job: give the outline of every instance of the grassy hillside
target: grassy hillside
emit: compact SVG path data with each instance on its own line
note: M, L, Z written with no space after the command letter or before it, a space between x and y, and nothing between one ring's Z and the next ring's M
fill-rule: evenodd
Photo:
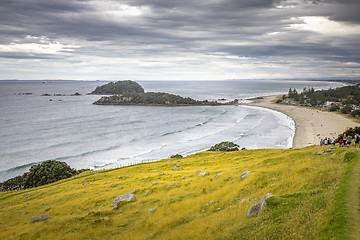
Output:
M351 232L351 212L348 205L349 193L358 194L357 188L351 186L353 173L359 160L358 149L337 148L334 152L317 155L312 154L321 150L318 146L301 149L265 149L223 153L215 152L204 152L180 159L170 159L118 169L102 171L89 171L72 178L37 188L21 191L0 193L0 239L331 239L349 239ZM267 200L267 207L258 217L246 217L247 210L267 193L276 196ZM138 201L120 205L117 209L113 209L113 200L118 196L129 192L136 188L135 194ZM46 213L50 215L50 219L30 224L30 217ZM197 170L210 172L208 176L201 177L193 172ZM248 178L240 179L240 174L245 171L253 171ZM176 171L171 170L178 163L184 170ZM149 212L149 208L155 208L155 212ZM173 182L176 187L168 188ZM215 177L218 173L223 175Z

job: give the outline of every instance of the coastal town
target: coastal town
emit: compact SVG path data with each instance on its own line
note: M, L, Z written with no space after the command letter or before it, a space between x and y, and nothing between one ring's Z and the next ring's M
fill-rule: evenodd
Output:
M290 87L288 94L282 96L282 99L278 99L275 103L280 103L287 104L318 108L322 110L328 110L332 112L340 111L343 114L349 114L353 117L360 118L360 90L359 83L350 86L346 86L334 89L322 90L315 91L314 88L304 88L302 92L298 93L296 89L291 89Z

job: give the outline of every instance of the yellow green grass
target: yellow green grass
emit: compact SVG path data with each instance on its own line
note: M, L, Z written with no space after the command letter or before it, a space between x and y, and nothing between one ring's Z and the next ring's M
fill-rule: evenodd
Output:
M227 153L211 152L204 152L180 159L170 159L118 169L85 172L75 177L37 188L21 191L0 193L0 239L350 239L356 228L351 220L356 218L356 212L352 215L347 197L358 193L351 187L353 175L359 161L359 155L357 149L338 148L333 152L320 155L313 155L320 147L309 147L302 149L270 149L248 150ZM276 196L267 200L267 208L258 216L249 218L245 214L250 207L263 197L267 192ZM118 196L134 190L137 198L136 202L121 204L117 209L113 209L113 200ZM30 217L48 213L52 218L43 222L30 223ZM210 175L203 177L193 173L197 170L209 171ZM245 171L252 171L252 175L245 179L239 179L240 174ZM184 168L180 171L171 170L177 164ZM149 208L155 208L155 212L148 212ZM168 188L174 182L176 187ZM52 207L47 212L44 207ZM216 201L207 206L209 201ZM214 176L221 173L220 177ZM148 194L143 196L148 189Z

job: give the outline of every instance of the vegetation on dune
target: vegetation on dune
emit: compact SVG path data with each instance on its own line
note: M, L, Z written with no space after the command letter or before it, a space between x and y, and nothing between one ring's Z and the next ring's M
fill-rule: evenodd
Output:
M264 149L227 152L204 152L176 160L170 159L112 170L87 171L68 179L40 187L17 191L0 193L0 239L109 239L113 238L126 239L318 239L349 239L349 205L347 201L349 194L348 186L351 182L353 170L359 161L359 151L351 148L338 148L334 151L320 155L312 155L318 151L320 147L310 147L302 149ZM275 196L267 199L267 207L260 215L253 217L246 217L247 210L267 193L271 193ZM119 196L130 192L136 196L137 201L120 204L115 210L112 201ZM50 219L30 224L30 217L47 213ZM239 178L244 171L253 172L246 178ZM172 170L178 163L184 170ZM208 171L208 176L194 173Z
M348 129L343 133L339 135L339 137L343 137L344 135L349 136L349 135L351 136L355 136L356 134L360 135L360 127L353 127L355 128L350 128Z
M73 169L64 162L57 161L53 160L48 160L39 164L32 166L29 171L20 176L15 177L1 183L0 184L0 191L18 190L40 186L54 182L71 177L84 171L88 169L77 170Z
M351 139L352 137L355 141L355 136L358 135L360 136L360 127L355 127L353 128L351 127L349 128L345 131L343 133L339 134L336 140L336 142L339 142L340 138L341 139L347 138L347 136L351 136ZM357 146L356 144L355 142L355 146Z
M115 94L134 93L144 93L144 90L141 85L136 82L129 80L125 80L127 81L123 81L111 82L101 86L99 86L90 94L102 94L106 95L111 94Z
M147 92L145 93L127 93L120 95L116 95L108 97L103 97L97 101L92 104L99 105L150 105L173 106L182 106L191 105L195 106L204 105L224 105L217 102L210 102L206 100L204 101L198 101L188 97L184 98L180 96L167 93L156 92Z
M360 85L353 85L351 86L346 86L333 89L331 88L327 90L321 90L315 91L314 88L304 88L302 92L298 93L296 89L289 89L288 95L283 95L282 99L277 100L277 103L293 103L302 105L307 106L313 106L317 107L326 108L332 111L339 111L344 114L350 114L354 117L360 117Z
M333 89L331 88L327 90L318 90L316 91L312 88L308 89L304 88L302 93L298 93L295 88L294 90L289 89L288 97L295 100L301 102L306 101L314 105L319 105L325 103L326 101L337 102L341 102L345 105L349 105L353 104L358 105L360 104L360 89L359 85L355 85L351 86L346 86Z

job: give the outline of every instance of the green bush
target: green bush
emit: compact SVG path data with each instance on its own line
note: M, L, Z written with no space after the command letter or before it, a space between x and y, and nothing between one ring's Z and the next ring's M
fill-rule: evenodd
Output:
M360 110L355 110L351 112L351 114L353 117L360 116Z
M209 151L239 151L239 145L236 144L232 142L222 142L218 144L216 144L209 149Z
M65 162L63 162L52 160L48 160L39 164L32 166L29 171L25 173L21 176L17 176L0 183L0 191L6 191L19 190L28 188L35 187L51 183L60 180L68 178L81 173L90 169L84 169L76 170L67 165Z
M71 168L64 162L57 161L53 160L48 160L36 165L32 166L27 174L24 179L24 187L26 188L35 187L51 183L60 180L68 178L77 174L76 170Z
M347 106L343 108L342 107L341 112L344 114L350 114L352 110L352 108L348 106Z
M176 155L173 155L169 158L183 158L183 156L179 154L174 154Z
M356 134L359 134L360 136L360 127L356 127L354 128L350 128L346 130L346 131L341 134L339 134L337 140L336 138L337 143L341 137L342 138L345 136L343 135L349 136L349 135L353 137L354 138Z
M5 181L1 183L0 184L0 191L7 191L20 190L24 188L23 176L18 176L13 178L12 178Z
M353 137L357 134L359 134L360 136L360 127L356 126L358 127L352 128L347 129L344 133L340 134L339 137L343 137L344 135L348 136L349 135Z
M337 111L341 108L338 106L334 105L332 106L331 106L329 110L332 111Z

